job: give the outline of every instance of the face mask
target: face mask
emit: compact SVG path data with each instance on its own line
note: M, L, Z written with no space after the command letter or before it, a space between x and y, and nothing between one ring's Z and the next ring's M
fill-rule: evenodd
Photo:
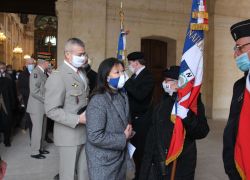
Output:
M78 68L82 66L84 63L85 65L86 60L86 56L79 56L73 55L72 64L74 67Z
M29 64L28 63L27 68L30 73L32 72L34 68L34 64Z
M0 69L0 73L4 73L6 71L4 69Z
M164 80L162 83L162 86L165 92L169 94L171 97L175 91L176 93L176 90L171 89L171 85L170 84L165 82Z
M109 85L109 86L114 89L118 89L118 85L120 77L114 78L109 78L109 76L107 80Z
M134 73L135 73L135 69L136 68L132 67L132 65L129 65L128 67L131 72Z
M244 53L241 55L237 57L236 58L236 62L237 66L241 71L245 72L249 70L250 68L250 61L248 57L248 53L246 53L248 52Z

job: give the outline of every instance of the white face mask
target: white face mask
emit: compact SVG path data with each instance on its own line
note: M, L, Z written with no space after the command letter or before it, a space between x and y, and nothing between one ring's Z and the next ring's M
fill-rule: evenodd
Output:
M120 76L120 78L118 84L118 89L119 89L123 88L126 82L129 78L126 72L123 72Z
M162 83L162 86L165 92L169 94L171 97L175 91L176 92L177 91L172 89L170 84L165 82L164 80Z
M73 55L72 64L74 67L78 68L82 66L84 63L85 65L86 60L86 56L81 55L83 56L79 56Z
M128 67L131 72L134 73L135 73L135 69L136 68L132 67L132 65L129 65Z

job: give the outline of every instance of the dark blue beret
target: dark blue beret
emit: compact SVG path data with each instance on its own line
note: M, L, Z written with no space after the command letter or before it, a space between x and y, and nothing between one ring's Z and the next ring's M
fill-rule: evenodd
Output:
M144 59L144 54L141 52L133 52L129 54L128 55L127 57L128 61L133 61L141 59Z
M230 30L232 35L233 39L236 41L241 38L244 37L250 37L250 19L246 20L245 20L237 23L231 26Z

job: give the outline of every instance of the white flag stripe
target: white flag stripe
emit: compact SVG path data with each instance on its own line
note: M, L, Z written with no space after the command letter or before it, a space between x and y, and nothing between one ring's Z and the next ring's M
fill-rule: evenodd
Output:
M191 94L191 92L188 93L188 94L181 98L182 99L178 102L180 103L185 101L188 100Z
M203 56L201 49L196 45L193 46L183 54L182 58L182 62L184 59L191 70L193 74L196 74L197 69L195 68L197 68L197 64L198 64L200 60Z
M197 72L195 76L194 88L196 86L200 86L202 84L203 72L203 57L201 57L199 64L197 68Z
M201 49L196 45L194 45L187 51L183 54L182 61L185 60L187 64L191 70L195 77L195 82L194 86L197 86L201 84L202 83L203 67L203 55ZM198 63L198 67L197 65Z

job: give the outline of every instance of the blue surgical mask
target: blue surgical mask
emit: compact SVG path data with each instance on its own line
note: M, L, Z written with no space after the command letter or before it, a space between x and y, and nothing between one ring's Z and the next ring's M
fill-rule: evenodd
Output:
M108 80L107 80L110 87L114 89L118 89L118 85L119 83L120 77L116 77L118 78L108 78Z
M28 63L27 68L30 73L32 72L34 68L34 64L29 64Z
M236 58L236 62L237 66L241 71L245 72L249 70L250 68L250 62L247 51L246 53L244 53L241 55L237 57Z

